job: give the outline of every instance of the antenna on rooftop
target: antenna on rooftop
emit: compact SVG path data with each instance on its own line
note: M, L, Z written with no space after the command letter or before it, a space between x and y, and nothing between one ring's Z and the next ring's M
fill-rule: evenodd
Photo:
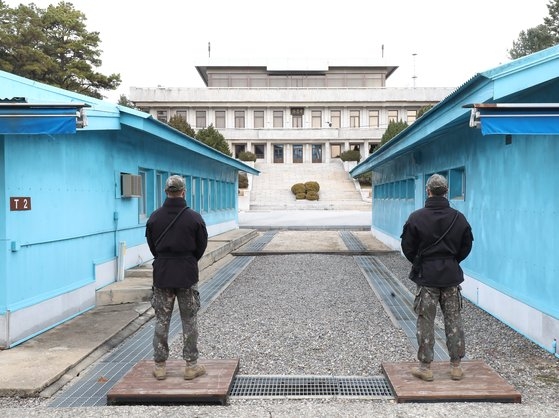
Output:
M412 75L413 83L413 88L417 87L416 86L416 81L417 77L416 72L416 56L419 54L415 53L412 53L413 59L413 77Z
M210 58L211 50L211 45L209 41L208 43L208 58Z
M381 58L384 58L384 44L382 44L381 47Z

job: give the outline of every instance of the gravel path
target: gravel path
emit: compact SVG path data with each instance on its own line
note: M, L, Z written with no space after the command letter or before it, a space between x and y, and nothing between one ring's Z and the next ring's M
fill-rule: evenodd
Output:
M218 302L211 305L200 318L200 357L241 357L240 374L339 375L356 376L381 374L380 363L384 361L414 360L414 356L404 332L394 326L352 257L325 255L285 255L257 257L220 297Z
M381 362L412 361L416 359L411 344L403 332L392 323L351 256L307 255L258 256L200 316L200 356L204 358L240 358L240 374L331 375L363 376L381 374ZM202 417L435 417L459 416L478 417L542 417L559 416L559 360L467 301L463 311L466 333L468 358L483 360L522 393L522 404L472 403L397 404L390 401L369 401L344 399L264 400L247 400L230 398L228 406L124 406L60 409L48 408L43 400L0 399L0 412L9 417L47 416L60 417L138 416L147 417L193 416ZM396 253L379 257L386 267L412 291L413 285L406 279L410 264ZM171 343L171 357L180 358L180 338Z

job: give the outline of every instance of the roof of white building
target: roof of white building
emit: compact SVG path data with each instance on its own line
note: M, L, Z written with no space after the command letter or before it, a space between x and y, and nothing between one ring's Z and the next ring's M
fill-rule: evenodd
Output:
M345 59L341 62L324 59L298 58L285 58L283 59L231 59L216 61L209 59L206 64L195 65L197 70L206 85L208 81L207 73L209 68L218 68L222 69L226 68L235 69L259 68L264 69L269 73L296 74L308 74L310 73L323 74L336 68L345 68L362 69L369 68L384 69L387 79L399 66L389 65L382 60L374 60L362 58Z

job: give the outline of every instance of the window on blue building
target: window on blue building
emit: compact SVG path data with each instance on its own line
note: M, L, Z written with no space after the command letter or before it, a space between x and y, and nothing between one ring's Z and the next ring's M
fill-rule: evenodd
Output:
M449 199L458 200L465 200L465 173L464 166L460 168L452 169L449 172Z
M200 181L199 193L200 195L200 212L203 212L207 210L206 199L206 189L207 179L201 178Z
M140 222L145 222L147 219L147 195L146 191L147 181L146 182L147 174L145 170L139 170L139 175L141 179L141 195L138 199L138 206L139 218Z
M193 184L191 176L184 176L185 180L186 191L185 194L185 199L188 206L192 208L193 205L192 200L192 184Z
M413 199L415 195L415 188L414 179L409 179L407 180L406 181L406 199Z
M447 196L449 200L465 200L465 170L463 166L458 168L454 168L447 171L440 171L436 173L443 175L447 179L448 183L449 190ZM425 176L425 185L429 177L434 173L430 173Z
M192 198L191 205L192 209L199 212L198 191L199 178L193 177L192 180L192 187L191 200Z
M157 172L155 178L155 207L156 209L162 206L164 199L164 190L165 184L164 173L160 172Z

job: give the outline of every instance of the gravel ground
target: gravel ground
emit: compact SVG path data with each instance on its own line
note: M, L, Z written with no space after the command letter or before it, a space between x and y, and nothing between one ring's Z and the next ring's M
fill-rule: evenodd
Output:
M201 358L240 358L240 374L323 375L347 375L351 376L380 375L381 362L414 361L415 354L405 334L391 322L351 256L307 255L258 256L236 279L199 317L200 337L199 345ZM247 400L230 398L228 406L120 406L85 408L48 408L46 400L0 398L0 412L7 417L77 417L131 416L154 417L186 416L209 417L434 417L460 416L477 417L540 417L559 416L559 360L480 309L466 301L463 313L467 342L467 358L483 360L522 393L522 404L471 403L396 404L391 401L338 399L270 400ZM381 256L382 263L409 289L414 290L407 278L409 263L397 254ZM171 358L180 358L180 338L171 343Z

